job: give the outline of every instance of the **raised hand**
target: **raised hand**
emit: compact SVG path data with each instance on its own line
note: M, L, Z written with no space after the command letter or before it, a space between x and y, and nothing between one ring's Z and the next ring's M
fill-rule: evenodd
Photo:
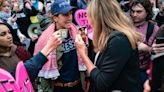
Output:
M80 34L79 33L76 37L75 41L76 47L80 55L84 55L85 54L86 46Z
M43 48L41 52L46 56L53 50L57 48L62 42L61 35L60 37L60 33L61 32L57 31L55 32L50 36L48 41L44 48Z
M138 45L138 50L144 52L150 52L151 51L151 47L150 47L144 43L143 42L139 42Z
M157 45L155 41L152 46L152 51L156 53L160 53L164 52L164 43L158 44Z

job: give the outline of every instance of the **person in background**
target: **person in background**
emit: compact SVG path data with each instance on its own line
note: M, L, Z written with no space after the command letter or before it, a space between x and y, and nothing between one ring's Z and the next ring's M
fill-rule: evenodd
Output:
M155 42L153 44L152 49L153 55L152 53L151 59L153 60L152 75L152 80L150 80L151 91L152 92L163 92L164 90L164 61L163 63L164 59L164 25L162 25L159 29L158 33L157 33ZM148 91L146 92L150 92L150 90Z
M159 10L160 10L155 19L155 20L157 23L159 27L164 24L164 0L159 0Z
M139 60L138 56L137 43L139 39L139 34L135 31L135 27L132 24L128 17L124 14L116 0L92 0L89 4L87 10L88 19L92 26L94 31L93 38L93 40L94 48L97 53L96 55L94 65L85 52L86 46L80 35L77 35L75 42L76 44L77 49L83 61L87 68L88 73L90 76L90 87L89 92L110 92L114 91L127 92L141 92L139 82Z
M132 2L132 6L130 8L130 15L137 32L141 33L140 42L138 44L139 55L140 63L139 61L140 65L140 79L142 87L143 87L143 86L145 82L149 77L146 71L151 68L149 68L151 62L153 62L150 59L150 54L152 50L151 48L154 40L159 28L155 23L151 22L150 21L152 17L152 6L149 0L136 0Z
M46 13L47 16L51 16L51 11L50 13L52 3L54 3L50 0L47 0L46 3L45 7Z
M156 17L160 10L159 11L158 4L159 0L150 0L150 1L152 5L152 10L153 14L152 19L154 21Z
M0 18L3 22L7 22L8 20L11 16L11 8L9 3L10 2L6 0L4 1L3 1L1 6L0 7Z
M118 1L120 5L122 10L126 13L130 12L129 11L132 0L116 0Z
M38 53L44 46L48 39L49 35L50 35L55 31L59 30L61 32L61 36L63 39L62 44L48 56L48 61L43 67L40 71L38 76L41 77L41 86L44 92L45 91L50 91L50 90L54 92L83 92L81 82L79 69L80 71L84 71L87 69L86 68L82 66L85 64L77 62L80 61L80 58L78 54L77 53L76 48L74 42L75 36L78 32L77 28L72 22L72 9L75 8L71 6L67 1L63 0L55 0L51 7L52 21L53 21L49 27L44 31L43 32L39 38L36 44L34 54Z
M11 0L12 11L12 15L16 15L15 17L17 18L16 22L21 33L27 38L28 38L28 40L30 39L30 41L28 41L28 44L30 44L29 49L28 47L28 51L32 54L30 55L33 55L35 43L38 38L38 37L34 35L34 37L33 35L31 39L29 36L27 31L32 22L31 23L30 17L33 16L37 15L39 11L35 9L35 8L32 4L30 0L24 0L23 3L23 7L21 7L20 2L17 0Z
M3 22L7 23L12 27L11 32L12 32L14 41L20 42L20 45L24 45L25 48L25 46L23 42L26 38L27 39L20 31L18 26L16 22L17 18L15 14L12 14L11 7L12 9L11 2L9 0L5 0L2 5L1 10L0 8L1 12L0 15L1 19L0 17L1 20L2 18Z
M78 9L86 9L88 4L90 4L88 3L92 1L90 0L77 0L77 5Z
M0 35L1 40L0 51L0 67L10 72L15 68L18 62L22 60L23 61L27 60L27 59L31 58L31 56L29 52L22 47L17 44L14 44L15 41L14 40L12 35L14 35L10 32L12 31L11 28L8 24L4 23L0 23L0 31L1 37Z
M11 32L13 36L14 42L16 45L22 45L19 37L17 33L17 29L16 31L13 27L16 23L15 24L16 18L13 16L11 16L11 11L10 7L11 9L9 1L5 0L7 1L3 1L1 6L0 7L0 19L2 23L7 23L11 26L9 26ZM13 28L10 28L11 27Z

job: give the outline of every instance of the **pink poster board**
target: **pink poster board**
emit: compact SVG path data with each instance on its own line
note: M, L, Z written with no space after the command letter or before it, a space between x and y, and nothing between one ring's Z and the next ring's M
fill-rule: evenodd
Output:
M20 62L17 66L16 71L16 81L20 88L21 92L34 92L34 90L31 82L28 75L23 63L24 62Z
M5 70L4 70L0 68L0 92L10 92L8 91L16 92L20 92L18 85L16 83L14 77L13 79L13 75L12 77L11 74Z
M21 63L18 63L16 70L16 82L15 80L11 74L5 70L0 68L0 92L34 92L34 90L29 78L27 72L23 63L24 62L19 62Z
M88 21L87 16L86 10L82 9L80 9L75 12L75 16L74 17L76 21L79 26L83 26L87 27L88 32L88 36L91 40L92 39L93 31L92 27L91 26Z

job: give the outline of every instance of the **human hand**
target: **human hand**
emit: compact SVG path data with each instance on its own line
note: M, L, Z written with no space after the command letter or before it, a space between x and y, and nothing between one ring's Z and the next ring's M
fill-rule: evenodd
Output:
M152 51L155 53L160 53L164 52L164 43L156 44L156 42L154 42L152 46Z
M76 47L78 51L81 56L84 55L85 55L86 46L80 34L79 33L76 37L75 41Z
M151 90L150 83L149 85L149 80L146 80L144 84L144 88L143 92L150 92Z
M17 18L17 17L14 16L16 15L12 15L12 16L8 18L9 23L13 23L16 22Z
M61 35L60 37L60 33L61 32L57 31L53 33L48 40L46 45L45 46L41 51L45 56L49 55L50 52L58 47L62 42Z
M31 10L32 9L31 5L32 7L32 4L30 0L25 0L24 3L25 1L25 6L26 8Z
M149 46L142 42L138 42L138 50L141 51L146 52L150 52L151 50L151 48Z
M32 35L32 39L31 37L32 42L36 41L38 39L38 35Z
M54 49L55 49L62 43L62 39L59 31L56 31L56 33L55 31L49 39L47 43L48 46Z
M26 39L26 36L22 35L20 35L18 36L21 42L25 41L23 40Z

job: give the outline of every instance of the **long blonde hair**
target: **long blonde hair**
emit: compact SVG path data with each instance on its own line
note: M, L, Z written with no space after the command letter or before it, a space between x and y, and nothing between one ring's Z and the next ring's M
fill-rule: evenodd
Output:
M134 27L132 22L130 20L124 13L121 9L117 1L118 0L92 0L88 6L87 10L88 18L90 18L93 22L91 23L93 27L94 31L93 38L93 42L95 49L95 51L99 51L102 52L106 47L109 36L110 38L110 33L114 31L114 30L122 32L127 36L131 44L132 48L136 48L137 46L137 42L139 39L139 34L135 31L135 27Z

